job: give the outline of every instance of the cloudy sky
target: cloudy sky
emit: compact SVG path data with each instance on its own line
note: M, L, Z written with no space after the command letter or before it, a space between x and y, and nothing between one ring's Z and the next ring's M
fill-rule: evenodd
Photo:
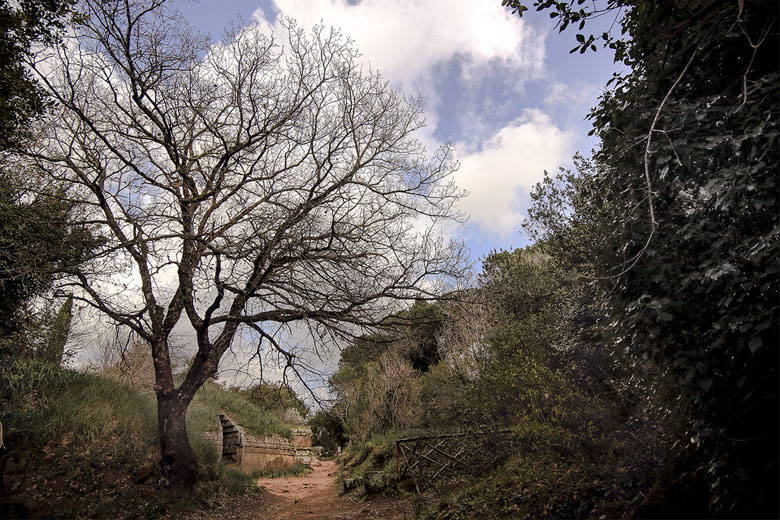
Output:
M470 194L460 205L471 216L468 223L452 231L457 239L464 240L476 262L492 249L521 247L529 242L520 229L529 201L528 190L541 179L544 171L568 166L576 150L587 154L596 141L586 139L589 126L583 119L615 68L608 52L569 55L569 50L576 45L573 32L558 34L548 16L528 11L522 19L501 6L501 0L202 0L198 2L179 0L175 4L195 28L211 34L214 41L219 41L227 24L277 24L280 14L295 18L304 28L319 24L337 27L353 41L369 65L380 72L398 91L424 97L427 126L418 137L431 149L445 142L455 142L460 168L454 180ZM596 34L609 28L593 27Z
M559 34L547 14L528 12L522 19L501 6L501 0L172 0L194 29L211 34L214 43L222 39L224 28L233 22L237 28L254 22L274 29L282 15L294 18L304 29L319 24L336 27L353 40L368 66L382 74L396 90L424 98L427 127L417 136L431 151L446 142L454 143L460 167L454 178L458 186L471 194L461 202L461 209L471 216L467 224L446 231L466 243L476 264L492 250L520 247L530 243L520 228L529 203L529 189L542 178L544 170L553 171L570 165L574 152L588 153L596 142L587 138L590 125L583 120L615 68L609 53L568 54L576 44L574 32ZM221 362L221 376L227 383L254 383L260 371L256 357L246 361L257 347L255 338L241 338ZM333 358L314 359L305 337L293 339L300 357L327 376L336 364ZM266 380L276 381L282 375L266 348ZM306 377L321 397L326 397L324 381ZM597 35L609 28L606 20L590 29ZM188 335L181 336L180 344L189 344ZM307 393L296 387L301 396Z

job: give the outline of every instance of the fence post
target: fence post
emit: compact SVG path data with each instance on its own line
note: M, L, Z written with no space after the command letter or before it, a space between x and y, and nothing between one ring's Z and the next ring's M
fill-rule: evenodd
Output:
M398 438L396 441L396 450L397 468L399 482L401 479L401 473L400 452L400 444Z

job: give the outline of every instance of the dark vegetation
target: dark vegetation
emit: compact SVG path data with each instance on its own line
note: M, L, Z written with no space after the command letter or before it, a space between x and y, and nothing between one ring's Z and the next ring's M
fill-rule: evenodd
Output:
M88 257L98 241L85 226L73 225L74 205L62 200L60 187L55 183L44 186L29 183L30 172L3 159L0 163L0 355L32 355L57 362L62 359L72 300L61 302L59 312L46 305L32 306L32 299L49 295L54 282ZM29 142L29 124L43 115L49 103L40 86L23 63L32 53L31 46L35 44L55 45L70 14L72 0L24 0L15 6L7 2L0 4L0 157Z
M4 151L13 143L18 143L27 137L25 129L31 120L41 115L48 101L40 85L24 65L24 61L33 53L31 47L37 43L52 44L59 41L60 33L68 19L74 0L23 0L17 3L3 2L0 6L0 146Z
M590 116L601 144L589 159L577 158L577 170L548 175L535 190L526 228L537 244L524 250L494 252L485 258L478 288L464 296L461 308L448 304L414 306L436 338L436 353L422 370L414 358L421 344L431 345L425 332L418 339L408 325L394 325L378 337L365 337L347 350L332 384L350 441L341 480L359 485L362 476L383 470L388 487L404 487L384 463L390 440L409 435L408 429L463 431L511 429L502 464L489 474L469 474L430 483L428 518L692 517L767 518L778 517L778 184L778 6L775 1L631 2L616 0L600 3L539 1L532 5L558 19L560 31L578 27L576 53L608 47L629 70L614 77ZM589 20L596 16L613 16L617 34L588 35ZM519 15L529 6L506 1Z

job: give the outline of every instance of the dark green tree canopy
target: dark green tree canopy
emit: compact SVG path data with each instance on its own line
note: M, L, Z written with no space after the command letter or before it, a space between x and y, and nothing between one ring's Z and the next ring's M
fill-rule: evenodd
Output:
M1 2L0 7L0 147L4 148L21 137L25 123L42 112L45 104L43 93L38 84L23 64L32 54L31 46L36 43L51 44L58 41L58 33L62 29L64 20L74 0L21 0L17 2Z
M65 275L74 267L86 259L96 242L85 227L68 225L69 215L73 209L71 204L64 202L54 194L48 193L34 195L21 188L16 180L8 177L7 172L0 170L0 307L2 314L0 321L0 338L19 332L24 326L26 304L34 297L49 289L56 278Z
M682 418L680 450L700 467L712 487L711 510L735 516L776 513L777 481L778 340L778 282L780 211L778 204L778 97L780 86L777 2L728 0L656 2L614 0L598 3L573 1L537 1L532 5L558 19L560 30L577 26L577 51L596 50L599 41L615 51L615 59L630 67L628 72L616 75L590 116L600 143L591 161L579 162L580 172L548 178L535 192L530 231L599 288L600 330L618 352L628 352L635 374L651 374L670 414ZM597 16L614 16L619 34L588 35L588 21ZM522 14L520 2L504 2Z
M29 307L30 301L50 289L55 279L71 271L73 267L85 260L97 242L86 227L71 225L73 205L58 186L34 183L36 172L20 170L14 161L1 156L0 167L0 328L1 352L31 353L36 342L50 343L52 339L36 338L33 329L50 327L41 322L43 313L33 313ZM31 120L42 115L49 103L39 85L25 64L33 60L36 47L58 44L61 30L70 13L74 0L22 0L0 3L0 154L4 155L16 147L22 147L29 137L25 129ZM67 326L52 315L52 327L57 328L61 337ZM66 338L60 337L55 342L60 355ZM69 322L71 305L67 305Z

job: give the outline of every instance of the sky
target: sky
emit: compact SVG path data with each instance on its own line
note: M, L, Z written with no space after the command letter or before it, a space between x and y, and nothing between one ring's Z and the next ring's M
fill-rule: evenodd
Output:
M530 202L529 191L543 176L543 172L570 166L575 151L587 155L597 142L587 136L591 124L584 119L616 67L608 51L568 54L576 44L574 30L559 34L548 14L527 11L522 18L501 6L501 0L200 0L176 0L174 5L195 29L210 34L215 42L222 39L224 28L233 23L237 28L250 23L277 25L281 15L291 17L306 29L318 24L336 27L353 40L365 63L378 70L393 88L406 94L423 96L427 125L417 136L430 152L448 141L455 144L460 167L453 180L470 195L460 201L460 209L471 216L466 224L447 230L456 240L464 241L475 264L492 250L520 248L531 242L521 229ZM597 34L609 29L608 20L590 30Z
M500 0L170 0L194 29L211 35L213 44L219 42L230 23L237 29L249 24L259 24L276 33L281 16L293 18L305 30L315 25L334 26L353 41L366 65L382 74L394 89L411 96L422 95L427 125L416 136L431 153L444 144L453 142L460 167L453 177L458 187L470 193L459 202L459 209L471 217L466 223L441 230L452 238L464 242L478 271L481 261L490 251L528 246L530 239L521 231L533 186L543 178L543 172L570 166L576 151L587 155L597 142L587 136L590 126L585 117L616 68L608 51L569 54L569 50L576 45L575 30L559 34L548 14L529 11L521 18L502 6ZM257 348L257 338L241 338L220 362L220 379L230 384L254 384L259 373L258 357L249 358ZM322 359L313 354L305 337L292 336L290 342L299 360L304 360L325 376L334 369L337 358L327 354ZM273 356L273 349L266 348L263 355L266 381L278 381L282 375ZM325 379L307 379L320 397L327 398ZM609 29L609 20L599 20L588 29L596 35ZM174 339L182 345L191 344L191 330ZM86 364L95 353L83 355L80 363ZM84 319L87 329L95 322ZM308 393L295 387L304 398Z

